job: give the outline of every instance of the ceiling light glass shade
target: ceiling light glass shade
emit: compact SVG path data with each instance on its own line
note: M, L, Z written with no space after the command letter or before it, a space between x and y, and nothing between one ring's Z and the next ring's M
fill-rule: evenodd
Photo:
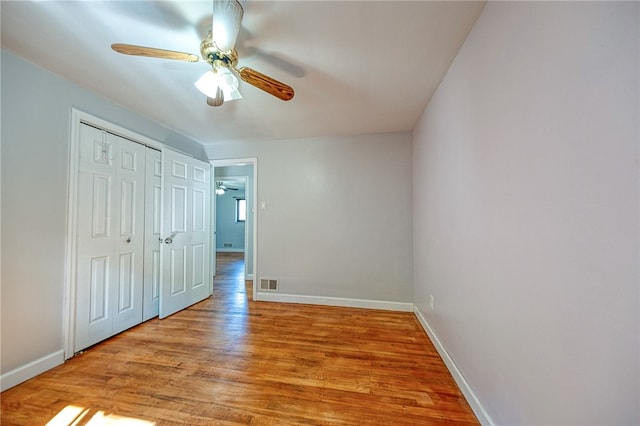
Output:
M213 6L212 29L212 39L217 47L224 52L230 52L234 47L240 28L243 12L242 5L236 0L213 0Z
M224 97L224 101L229 101L243 98L238 90L238 80L236 77L228 68L221 66L208 71L194 84L205 96L216 99L218 87L222 90Z
M223 195L225 193L224 189L220 188L217 188L215 191L217 195Z

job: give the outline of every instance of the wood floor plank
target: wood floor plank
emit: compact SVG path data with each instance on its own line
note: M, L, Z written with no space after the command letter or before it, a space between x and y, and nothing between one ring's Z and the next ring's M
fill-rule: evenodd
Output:
M81 417L73 424L84 425L101 416L115 424L124 418L151 425L478 425L477 421L436 351L413 314L409 313L322 306L253 302L249 296L253 284L244 281L241 254L223 253L218 256L218 269L212 297L164 320L153 319L97 345L56 368L2 393L0 421L2 425L43 425L70 407L80 411Z

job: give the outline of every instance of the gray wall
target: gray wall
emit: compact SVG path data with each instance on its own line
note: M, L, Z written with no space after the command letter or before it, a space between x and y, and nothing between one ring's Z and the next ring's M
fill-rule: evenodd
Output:
M209 159L258 158L258 205L256 209L258 225L258 276L280 279L280 294L361 299L397 302L412 302L411 169L411 135L406 133L302 139L282 141L237 142L207 145Z
M49 72L35 66L3 50L1 56L1 145L2 221L1 250L2 255L1 288L1 374L61 350L63 345L63 285L65 269L65 249L67 210L67 184L71 111L73 107L203 159L202 146L142 117L121 108Z
M415 302L495 423L508 425L639 424L639 173L639 3L494 2L487 5L415 129L413 154ZM429 295L434 295L434 310L429 307Z
M245 197L244 191L227 191L221 195L216 195L216 247L217 251L244 251L245 247L245 222L236 222L236 199ZM232 245L229 247L225 247L225 243Z

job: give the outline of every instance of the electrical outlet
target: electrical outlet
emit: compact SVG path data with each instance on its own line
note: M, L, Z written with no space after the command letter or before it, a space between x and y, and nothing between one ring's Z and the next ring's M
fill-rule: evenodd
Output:
M434 297L431 293L429 296L429 305L432 311L433 309L434 311Z

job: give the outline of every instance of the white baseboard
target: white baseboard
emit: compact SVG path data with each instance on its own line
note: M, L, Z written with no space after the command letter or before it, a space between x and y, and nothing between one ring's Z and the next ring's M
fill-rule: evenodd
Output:
M245 274L245 280L253 280L254 275L252 274Z
M415 306L413 311L421 325L429 337L454 379L477 418L482 425L491 426L495 424L484 408L460 370L443 345L419 309Z
M342 298L314 296L298 295L262 292L258 292L256 296L256 301L264 301L288 303L294 303L333 306L386 310L393 311L413 312L413 303L395 302L373 300Z
M244 249L240 248L216 248L216 252L219 253L244 253L245 251Z
M8 372L0 376L0 391L3 391L17 385L46 371L64 363L64 351L60 350Z

